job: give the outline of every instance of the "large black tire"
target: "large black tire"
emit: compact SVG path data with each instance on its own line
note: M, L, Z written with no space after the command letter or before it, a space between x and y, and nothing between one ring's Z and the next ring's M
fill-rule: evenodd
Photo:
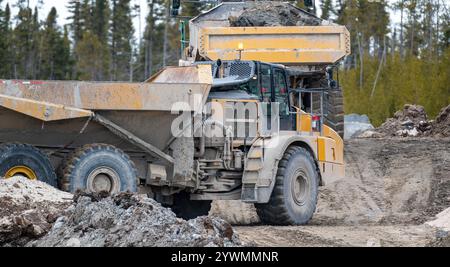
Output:
M334 130L343 138L344 136L344 102L342 90L334 90L329 92L328 96L325 101L326 107L327 116L325 116L325 124L332 128Z
M172 211L180 218L187 220L194 219L201 216L207 216L211 208L212 201L198 201L189 199L189 194L183 192L175 195L173 204L171 207Z
M126 153L119 149L113 146L105 144L94 144L87 145L75 151L68 159L64 168L62 180L60 182L61 189L70 192L75 192L78 190L82 190L90 192L107 192L111 194L122 192L137 192L137 172L134 163Z
M38 178L36 179L56 187L57 185L57 177L48 156L38 149L30 145L24 144L9 143L0 145L0 177L6 177L8 172L14 173L29 178ZM34 177L27 177L31 174L25 174L32 172ZM21 173L20 169L24 170ZM17 171L10 171L15 169Z
M324 123L335 131L343 138L344 136L344 102L342 90L339 89L331 90L328 93L324 98L323 106L325 115L324 118ZM314 104L313 105L315 113L320 113L320 95L316 93L313 97Z
M310 153L306 149L299 147L291 147L286 152L283 158L279 163L275 187L269 202L266 204L256 204L255 207L260 218L263 223L275 225L302 225L306 224L311 220L316 209L317 204L319 180L319 176L316 164Z

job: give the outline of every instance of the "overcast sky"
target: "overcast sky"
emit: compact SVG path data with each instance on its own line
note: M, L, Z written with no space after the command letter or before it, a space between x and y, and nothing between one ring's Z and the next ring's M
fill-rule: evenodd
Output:
M59 15L58 18L58 22L60 25L64 25L68 23L67 17L71 16L68 12L67 7L69 0L43 0L44 4L40 12L40 19L43 20L47 15L52 7L56 7ZM132 5L140 5L142 10L141 14L141 23L143 29L145 26L145 18L147 14L148 10L147 5L147 0L132 0ZM398 14L391 14L391 20L395 23L399 23L399 18ZM136 17L134 21L135 25L136 33L136 37L138 36L139 22L139 18ZM4 0L4 5L9 2L11 6L17 1L13 0ZM30 6L34 7L37 4L38 0L30 0ZM320 1L316 0L316 5L318 5ZM388 2L394 2L394 0L388 0ZM13 9L14 15L17 11Z

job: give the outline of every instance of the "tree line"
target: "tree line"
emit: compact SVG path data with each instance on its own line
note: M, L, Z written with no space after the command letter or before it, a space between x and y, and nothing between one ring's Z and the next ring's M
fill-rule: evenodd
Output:
M36 7L31 7L27 0L18 0L13 4L18 13L12 14L10 3L4 4L4 0L0 0L0 78L7 79L88 80L105 81L143 81L163 66L178 64L179 46L178 22L170 16L170 0L151 0L147 2L149 13L141 14L141 7L133 4L131 0L70 0L67 6L70 14L67 25L57 25L58 11L54 8L44 16L39 13L44 2L40 0ZM135 37L136 30L133 24L133 18L146 16L146 23L142 26L141 39ZM200 11L193 8L186 11L196 14Z
M331 1L327 0L321 2L324 10L322 16L347 26L351 34L352 46L352 54L343 62L340 80L344 90L345 109L346 113L368 114L373 123L378 126L390 117L406 103L423 105L432 119L439 113L440 109L450 104L450 51L449 47L450 37L450 15L448 2L443 0L398 0L394 1L344 0ZM397 11L399 23L392 23L389 9Z
M31 7L26 0L18 0L13 3L16 13L12 14L10 4L0 0L0 77L6 79L90 80L125 81L143 81L166 65L178 65L181 46L178 20L170 16L170 0L147 0L147 14L142 13L142 7L129 0L70 0L67 6L70 13L68 25L57 25L58 11L54 8L47 14L40 14L42 1L35 7ZM322 18L347 26L351 34L352 53L340 66L340 80L344 90L346 112L367 114L377 126L405 103L422 104L432 116L437 114L440 108L450 103L449 70L450 14L447 0L397 0L393 1L351 0L323 0L319 2ZM182 15L188 17L197 16L201 11L211 8L212 4L199 4L182 2ZM395 10L400 17L400 23L392 23L391 10ZM146 17L144 24L134 28L133 19ZM303 1L293 1L297 6L304 7Z

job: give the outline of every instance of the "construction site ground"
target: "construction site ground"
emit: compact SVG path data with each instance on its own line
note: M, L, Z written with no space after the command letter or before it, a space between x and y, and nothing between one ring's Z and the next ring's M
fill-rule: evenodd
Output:
M347 141L345 145L346 179L326 186L321 189L317 211L311 223L307 226L264 226L260 224L257 214L252 205L229 201L215 203L212 213L220 216L236 225L235 229L243 243L252 243L257 246L422 246L445 245L444 239L449 237L447 231L429 226L426 222L434 220L436 215L450 207L450 139L442 138L382 138L380 139L356 139ZM450 222L448 214L442 220Z
M346 178L321 188L317 210L313 220L307 226L268 226L261 223L253 206L239 201L218 201L214 203L210 216L187 222L176 218L170 210L163 208L153 200L144 197L123 195L110 198L75 197L75 202L71 201L72 196L44 184L22 179L3 180L0 192L0 202L4 204L0 210L0 246L192 246L320 246L450 246L450 138L411 138L387 137L385 138L353 139L345 142Z
M370 134L362 133L366 138L356 138L345 141L346 177L320 188L317 210L311 222L305 226L268 226L261 223L254 206L237 201L215 201L209 216L187 221L177 218L171 210L144 195L123 194L115 196L72 195L58 190L42 182L31 181L24 178L0 179L0 246L281 246L285 247L320 246L450 246L450 136L450 106L443 109L435 121L425 121L427 116L416 116L423 113L420 107L408 105L391 119ZM402 131L415 132L414 138Z

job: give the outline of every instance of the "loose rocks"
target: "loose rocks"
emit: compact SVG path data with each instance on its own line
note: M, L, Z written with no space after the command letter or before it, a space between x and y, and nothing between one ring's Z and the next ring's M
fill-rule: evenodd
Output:
M287 3L267 1L259 1L245 10L239 17L230 17L229 19L231 27L250 27L252 26L257 27L280 26L316 26L321 25L321 20L305 12L298 9Z
M221 219L210 217L202 217L188 221L177 218L171 210L163 207L155 201L143 195L122 194L115 196L103 198L98 196L85 195L75 196L75 203L66 212L64 216L58 219L49 234L37 241L30 243L29 246L42 246L47 247L62 246L123 247L168 247L239 246L241 243L230 225Z
M62 192L40 181L31 181L22 177L16 177L8 179L0 178L0 246L21 246L33 239L43 236L51 229L52 225L56 220L63 210L70 206L72 199L72 195L67 193Z

